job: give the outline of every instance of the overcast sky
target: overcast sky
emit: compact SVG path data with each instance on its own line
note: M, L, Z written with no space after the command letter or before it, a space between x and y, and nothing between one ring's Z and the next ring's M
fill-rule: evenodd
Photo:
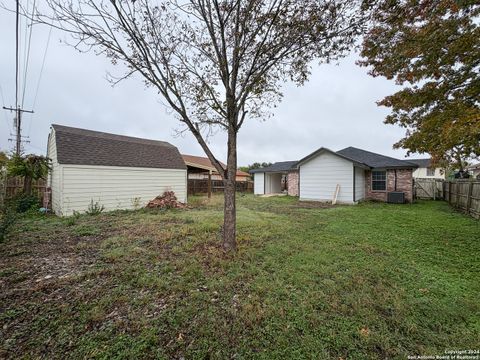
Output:
M274 111L274 116L266 121L246 121L239 134L238 149L238 165L246 165L254 162L296 160L323 146L335 150L353 146L398 158L404 158L406 151L392 149L393 144L403 136L405 131L396 126L382 124L389 109L378 107L375 102L398 89L392 81L369 76L366 69L354 65L358 55L353 54L336 65L314 65L310 81L302 88L289 83L284 86L284 99ZM59 42L66 36L56 30L52 32L33 115L24 114L23 134L29 137L30 143L25 145L25 153L45 153L47 137L52 123L132 136L168 141L176 146L184 154L203 155L200 147L193 136L186 132L183 137L176 137L175 133L178 123L161 102L157 94L151 89L145 89L139 77L129 79L112 88L105 78L107 70L120 76L121 72L104 58L90 54L82 54ZM3 95L2 105L13 106L15 101L15 15L0 8L0 84ZM33 30L25 94L24 109L32 109L37 85L49 31L45 26L36 26ZM2 110L0 117L0 150L11 150L14 144L8 141L13 127L13 113ZM225 135L219 133L209 140L214 153L219 159L226 161Z

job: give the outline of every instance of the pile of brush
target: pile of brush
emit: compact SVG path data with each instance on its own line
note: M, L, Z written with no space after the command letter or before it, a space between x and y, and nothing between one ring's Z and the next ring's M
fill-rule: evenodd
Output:
M145 208L186 208L186 204L184 204L178 201L173 191L165 191L163 194L158 196L154 199L148 202L148 203Z

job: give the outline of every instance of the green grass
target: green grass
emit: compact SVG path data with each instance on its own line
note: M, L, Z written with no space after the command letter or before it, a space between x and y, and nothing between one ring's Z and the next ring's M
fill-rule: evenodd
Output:
M222 199L216 196L209 202L202 198L190 198L193 209L160 211L126 211L79 217L73 222L53 217L24 219L0 248L0 357L92 358L239 359L403 359L412 354L441 355L447 349L476 349L480 343L480 222L452 211L444 202L422 202L412 205L393 205L377 203L332 207L300 202L291 197L257 198L249 195L238 197L238 253L226 256L221 250L218 231L222 221Z

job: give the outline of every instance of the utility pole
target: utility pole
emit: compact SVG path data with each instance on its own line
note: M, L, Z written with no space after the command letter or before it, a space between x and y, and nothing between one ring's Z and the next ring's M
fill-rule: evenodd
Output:
M33 113L33 110L23 110L19 104L18 96L19 94L19 32L20 0L16 0L16 67L15 102L15 108L11 107L2 107L6 110L15 111L16 115L15 122L15 134L10 135L15 136L15 140L16 144L15 147L15 151L16 155L21 155L21 142L22 144L21 126L22 112ZM23 80L26 81L26 79Z
M16 113L15 124L16 133L10 135L15 136L15 140L16 144L15 147L15 151L16 155L20 155L21 153L21 145L22 141L21 128L21 121L22 113L26 112L27 113L32 113L35 111L31 110L25 110L20 108L20 106L17 106L17 108L8 107L4 107L2 108L6 110L15 111Z

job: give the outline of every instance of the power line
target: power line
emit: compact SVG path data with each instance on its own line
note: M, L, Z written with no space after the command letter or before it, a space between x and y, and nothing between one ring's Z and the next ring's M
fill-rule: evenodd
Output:
M53 27L51 25L49 31L49 32L45 49L43 56L42 64L38 79L32 108L34 108L35 110L37 98L43 73L44 70L46 57L49 47L50 40ZM30 134L30 131L32 122L33 114L30 118L29 128L28 130L28 134Z
M0 85L0 94L2 101L2 106L5 107L5 100L1 84ZM5 112L4 111L4 115L9 131L11 132L12 130L10 124L10 123L7 116Z
M16 0L16 71L16 75L15 96L15 107L18 107L18 97L19 77L19 19L20 21L19 14L19 8L20 4L19 0Z
M20 0L16 0L16 25L15 38L16 42L15 47L16 52L15 53L15 108L3 106L3 109L13 111L15 111L16 115L15 120L15 134L11 134L15 137L15 151L18 156L21 152L22 137L21 130L21 126L22 114L25 112L29 113L33 113L33 109L32 111L22 109L19 103L19 79L20 73L19 69L20 61L19 57L20 40L19 35L20 29ZM24 83L26 80L24 78Z
M19 70L21 71L19 85L20 83L20 95L22 92L22 87L25 88L25 75L22 80L22 74L23 76L25 70L27 57L25 56L27 52L28 42L28 19L24 19L22 15L20 18L20 24L19 28L22 29L22 25L23 20L24 22L23 36L20 36L20 39L23 39L23 52L20 53L20 59L23 59L23 70ZM27 4L25 10L23 10L24 12L28 14L29 1L27 0Z
M23 83L24 81L22 100L22 106L21 104L22 108L24 104L25 95L27 84L27 77L29 61L30 55L31 43L33 28L33 12L35 8L35 6L36 0L33 1L32 14L32 19L30 22L30 29L28 37L28 41L27 41L26 37L27 37L28 22L29 21L25 20L26 23L25 28L26 29L25 36L25 46L27 49L27 51L25 51L24 72ZM27 3L27 14L28 12L28 8L29 0ZM27 44L28 42L28 47L27 48Z

